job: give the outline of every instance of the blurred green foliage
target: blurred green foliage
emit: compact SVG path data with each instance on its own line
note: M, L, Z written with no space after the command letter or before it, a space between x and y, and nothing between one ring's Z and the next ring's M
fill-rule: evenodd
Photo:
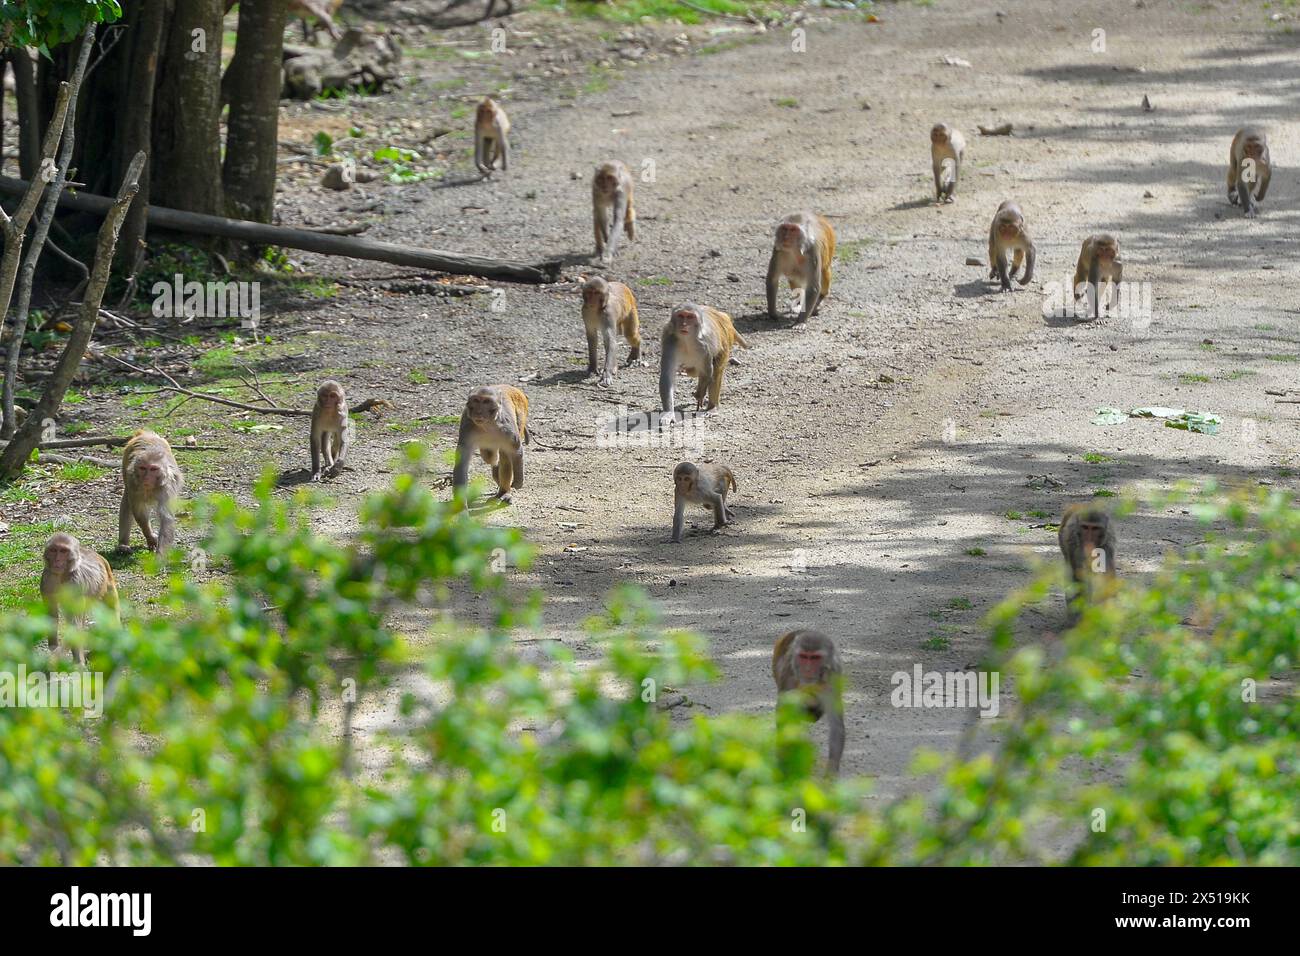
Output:
M0 4L0 48L33 46L48 57L50 49L78 37L88 23L103 23L116 21L123 14L118 0L24 0Z
M619 588L588 626L598 659L579 662L563 644L529 639L540 605L508 596L501 567L527 567L532 553L515 530L487 526L427 490L415 451L411 470L363 506L361 533L347 543L321 538L309 526L309 497L280 501L265 480L251 509L219 497L196 504L199 524L211 530L189 560L219 574L172 574L161 612L147 618L126 611L121 628L99 619L90 642L91 669L104 673L107 704L95 720L70 709L0 707L0 862L285 864L782 865L1050 862L1142 864L1300 861L1300 719L1292 677L1300 638L1300 511L1282 494L1202 499L1199 517L1229 522L1233 533L1169 564L1147 588L1129 586L1058 640L1028 644L1021 612L1050 597L1053 575L1036 581L993 612L989 665L1014 682L1019 702L969 757L921 753L915 770L934 778L913 796L867 802L867 780L827 780L793 701L777 723L768 714L673 718L681 691L716 676L697 635L665 629L641 592ZM69 668L43 649L48 621L36 610L0 617L0 659L7 670ZM432 644L404 639L394 625L432 603L441 608ZM456 602L487 610L483 627L457 626L445 609ZM364 714L368 732L350 732Z

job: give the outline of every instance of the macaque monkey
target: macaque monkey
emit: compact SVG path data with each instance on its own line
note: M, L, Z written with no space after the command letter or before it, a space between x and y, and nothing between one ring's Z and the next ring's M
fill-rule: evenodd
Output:
M1118 295L1118 287L1122 279L1122 263L1117 239L1108 234L1095 234L1084 240L1079 257L1074 278L1074 295L1077 301L1081 294L1080 289L1082 284L1087 283L1085 291L1091 290L1093 301L1093 319L1101 316L1101 281L1109 281L1107 300L1109 306Z
M713 308L689 303L675 307L662 333L661 352L660 393L663 412L674 413L674 384L678 369L697 377L695 396L698 410L711 410L719 404L724 373L728 364L732 347L737 344L747 348L748 344L736 331L729 314ZM706 393L709 401L705 406Z
M606 261L612 260L616 252L618 243L618 229L621 222L629 241L635 241L635 212L633 198L633 178L626 165L620 161L610 161L597 166L592 185L593 224L597 256Z
M493 497L509 503L512 488L522 488L524 479L524 445L529 440L527 431L528 399L522 391L512 385L480 386L470 393L460 423L456 462L453 475L453 489L462 489L467 485L470 460L477 451L484 462L492 467L492 474L499 490Z
M807 712L815 722L825 714L829 715L830 728L828 761L831 773L838 774L845 740L845 728L842 697L842 668L835 644L829 636L813 630L799 629L784 633L776 642L773 653L772 671L779 695L793 691L803 695Z
M930 135L931 141L932 165L937 202L953 202L956 187L958 183L965 145L964 137L958 130L944 123L938 123L932 129ZM944 162L952 162L951 179L944 176Z
M1231 145L1227 181L1228 199L1233 205L1242 204L1247 218L1254 218L1258 212L1258 204L1264 200L1271 177L1271 162L1267 136L1261 129L1246 126L1236 133Z
M124 485L119 514L119 550L129 550L132 517L139 526L150 549L163 556L173 547L175 538L175 520L171 512L172 503L180 494L183 484L183 476L168 442L153 431L143 429L135 432L125 446L122 465ZM149 525L151 508L156 509L159 520L159 531L156 538Z
M1097 575L1103 575L1102 581L1113 582L1116 576L1115 559L1115 537L1108 514L1101 508L1088 504L1073 504L1066 509L1059 527L1058 538L1061 551L1069 569L1076 594L1067 597L1067 603L1073 604L1075 597L1081 594L1085 600L1094 600L1097 595Z
M310 481L321 481L323 457L324 474L330 478L341 472L352 438L352 430L343 386L336 381L327 380L320 385L311 417L310 438L311 470Z
M769 319L778 319L776 304L778 282L783 278L788 279L790 289L799 288L803 290L803 299L798 321L803 322L816 313L822 301L829 293L831 282L831 266L834 255L836 236L831 223L822 216L807 212L790 215L778 225L767 273L766 290Z
M287 7L289 14L299 16L305 39L310 42L313 36L313 30L307 20L307 16L314 16L335 41L342 39L342 32L335 23L332 17L341 7L343 0L288 0ZM225 0L224 8L227 14L238 0Z
M673 473L674 487L674 510L672 543L680 543L683 528L685 507L689 503L703 506L713 511L715 520L713 531L718 530L731 522L735 517L725 502L729 491L737 488L732 470L724 465L699 465L689 462L682 462L676 466Z
M1022 286L1027 285L1032 279L1036 257L1036 249L1026 229L1020 207L1009 199L999 206L991 224L989 236L989 250L990 278L999 278L1002 292L1012 291L1011 281L1025 262L1025 272L1019 281ZM1014 256L1008 272L1007 254L1014 249Z
M505 172L508 168L509 144L508 137L510 122L503 108L488 96L478 105L475 123L475 164L484 178L488 178L499 160L500 168Z
M639 363L641 344L637 306L632 290L626 285L597 276L588 280L582 288L582 317L586 334L588 354L587 375L597 374L597 335L602 336L605 350L605 365L599 384L604 388L611 384L617 364L615 357L615 335L622 334L630 345L629 365Z
M50 639L50 650L57 652L59 647L62 600L71 593L87 599L102 602L113 612L114 618L120 622L118 592L111 568L106 560L97 552L84 548L77 538L65 533L57 533L51 537L44 551L44 568L40 582L40 590L55 626L54 633ZM77 625L84 629L90 616L83 612L75 617ZM78 650L77 659L83 667L87 661L84 648Z

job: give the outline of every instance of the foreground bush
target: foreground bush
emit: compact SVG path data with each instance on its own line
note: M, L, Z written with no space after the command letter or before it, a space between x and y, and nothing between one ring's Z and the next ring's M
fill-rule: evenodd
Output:
M512 640L538 609L510 606L493 566L526 565L530 552L514 531L484 526L449 509L408 474L365 506L358 540L345 545L311 533L306 500L280 503L264 485L252 510L216 498L200 508L204 559L223 573L202 586L177 573L159 613L96 626L90 668L104 673L107 702L96 720L69 709L0 707L0 862L294 864L819 864L1067 861L1082 863L1300 862L1300 721L1293 684L1275 681L1294 668L1300 637L1300 519L1292 502L1277 494L1202 505L1203 517L1231 520L1233 546L1213 544L1168 568L1147 589L1129 588L1070 634L1040 647L1017 621L1021 609L1048 596L1047 578L1011 598L993 615L990 664L1014 679L1022 704L996 727L1003 742L967 760L921 754L917 769L935 778L921 795L867 807L865 780L829 782L817 775L817 755L796 720L777 731L770 715L674 719L664 705L677 691L714 677L698 637L662 629L651 606L635 590L618 591L590 628L600 659L580 666L558 642L541 667L522 661ZM480 591L495 610L486 630L441 627L430 651L414 650L390 625L453 586ZM50 669L41 641L49 622L36 611L0 618L0 669ZM386 741L350 734L355 702L401 698L400 714Z

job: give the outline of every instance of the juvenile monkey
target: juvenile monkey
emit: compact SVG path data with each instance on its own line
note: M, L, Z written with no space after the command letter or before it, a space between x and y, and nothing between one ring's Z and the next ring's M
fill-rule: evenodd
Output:
M799 288L803 290L803 299L798 321L803 322L816 313L822 301L829 293L831 282L831 266L834 255L836 237L831 223L823 217L809 212L802 212L787 217L778 225L767 273L766 290L769 319L778 319L776 302L778 282L783 278L788 279L790 289Z
M164 556L173 546L175 538L175 520L171 512L172 503L180 494L183 484L183 476L168 442L153 431L143 429L135 432L124 448L122 465L124 488L119 514L119 550L129 550L132 517L139 526L150 549ZM159 522L158 536L154 536L149 524L151 507L157 511Z
M1109 516L1104 509L1088 504L1073 504L1066 509L1059 527L1058 538L1061 551L1070 572L1075 592L1090 601L1096 598L1096 575L1104 575L1102 581L1113 582L1116 576L1115 559L1116 541ZM1076 595L1067 596L1067 603L1072 604Z
M622 283L610 282L597 275L587 281L582 290L582 317L586 334L588 354L587 375L597 374L597 335L603 336L606 363L599 384L605 388L611 384L617 364L615 357L615 335L622 334L630 345L629 364L639 363L641 342L639 331L637 304L631 289Z
M797 629L783 634L776 642L773 653L772 670L778 693L778 702L781 694L796 691L804 696L806 709L815 722L825 714L829 715L830 726L828 759L831 772L838 773L845 740L845 728L842 697L842 668L835 644L829 636L815 630Z
M1025 265L1025 272L1019 281L1022 286L1027 285L1032 279L1036 257L1036 249L1026 229L1020 207L1014 201L1006 200L999 206L991 224L989 236L989 250L990 278L999 278L1002 292L1012 291L1011 281L1019 270L1023 261ZM1007 255L1014 249L1014 258L1008 271Z
M508 137L510 122L503 108L488 96L477 107L475 126L475 164L484 178L489 177L499 160L500 168L505 172L508 168L509 144Z
M1117 239L1108 234L1095 234L1084 240L1076 268L1074 279L1074 294L1077 301L1082 292L1091 291L1093 303L1093 318L1099 318L1101 311L1101 281L1109 281L1107 304L1111 305L1118 294L1118 287L1122 279L1122 263Z
M620 161L610 161L602 164L596 168L592 184L593 224L597 256L606 261L611 260L616 253L618 242L618 229L621 222L629 242L635 240L635 212L633 198L633 179L626 165Z
M522 391L512 385L480 386L470 393L460 423L456 463L453 475L453 488L459 490L467 486L470 461L476 451L490 467L499 491L493 496L508 503L512 488L522 488L524 479L524 444L528 442L527 424L528 400Z
M736 331L729 315L715 308L688 303L676 307L662 333L661 349L660 393L663 412L674 412L674 384L678 369L697 377L695 396L698 410L709 410L718 407L724 374L728 364L732 347L737 344L747 348L748 344ZM705 406L706 393L709 401Z
M60 641L61 613L63 602L69 594L104 603L113 612L114 618L120 622L118 593L111 567L99 553L84 548L77 538L65 533L57 533L50 538L44 552L44 567L40 582L40 590L55 626L54 634L50 639L50 649L57 652ZM84 612L74 618L79 627L85 628L89 615ZM83 667L87 661L84 648L78 650L78 661Z
M1236 133L1231 144L1227 181L1228 199L1233 205L1242 204L1246 217L1253 218L1258 214L1258 204L1264 200L1271 177L1271 162L1267 136L1261 129L1246 126Z
M956 187L958 183L965 145L964 136L957 130L947 124L939 123L932 128L930 135L931 141L932 165L936 194L936 201L945 202L953 202ZM944 162L952 162L951 179L944 176Z
M311 417L310 440L311 466L311 482L320 481L322 476L322 457L325 475L333 477L341 472L352 438L348 407L343 386L335 380L327 380L320 385Z
M733 472L725 465L699 465L689 462L682 462L676 466L673 473L674 487L674 511L672 543L680 543L683 528L685 508L688 502L712 509L715 518L714 531L730 523L735 517L725 502L729 491L737 488Z

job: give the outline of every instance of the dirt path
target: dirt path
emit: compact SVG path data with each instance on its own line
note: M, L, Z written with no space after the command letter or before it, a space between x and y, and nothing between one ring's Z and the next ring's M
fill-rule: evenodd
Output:
M698 713L771 709L770 646L777 633L796 624L823 628L843 643L849 676L847 772L873 774L886 794L902 786L916 746L952 747L966 712L892 708L890 674L911 669L963 670L977 664L986 646L979 619L1041 560L1054 560L1053 522L1067 502L1214 476L1295 486L1296 414L1264 392L1297 387L1299 281L1295 156L1300 154L1295 37L1279 32L1253 2L1190 12L1180 4L1100 1L1084 17L1072 3L941 0L933 6L886 6L880 25L845 15L809 24L806 53L791 52L789 35L772 35L727 51L640 67L598 94L510 105L518 139L511 173L483 184L407 187L408 202L372 237L527 258L567 254L574 282L551 288L508 287L500 313L481 296L449 303L345 291L315 317L330 333L330 355L304 367L346 368L362 394L398 388L396 420L422 427L444 449L455 432L426 418L456 415L473 384L510 381L527 390L543 447L531 450L527 487L489 521L516 523L540 552L531 572L511 572L518 587L545 591L545 636L583 648L581 625L616 583L639 583L662 605L669 622L707 633L725 679L687 692ZM740 484L734 528L668 545L674 448L597 448L597 422L657 404L657 335L672 304L698 300L731 312L752 346L729 372L720 410L707 421L700 456L730 463ZM588 183L593 164L610 157L655 164L655 181L638 186L639 236L608 273L637 291L652 365L623 370L609 391L587 382L575 283L591 273ZM964 259L984 256L988 223L999 201L1015 196L1039 246L1039 279L1063 280L1086 234L1109 230L1122 240L1128 280L1153 284L1150 323L1111 319L1085 324L1043 318L1041 283L1002 297ZM830 300L806 328L762 316L762 279L775 221L805 207L833 216L843 250ZM1223 171L1231 133L1246 120L1268 124L1278 165L1263 218L1248 223L1224 201ZM1148 571L1171 546L1193 543L1201 533L1184 513L1138 510L1121 529L1120 572ZM931 204L927 131L939 119L958 125L969 140L966 175L953 206ZM1089 424L1096 406L1171 405L1223 415L1221 434L1206 437L1139 420L1104 428ZM354 525L354 499L377 484L373 469L357 468L334 485L340 507L321 514L322 527L344 534ZM406 435L368 427L361 437L387 461ZM975 125L1016 124L1013 138L980 138ZM417 81L401 94L415 115L430 92ZM285 469L302 465L296 442L274 445ZM1061 626L1059 603L1037 616L1044 633ZM1029 488L1027 477L1047 474L1065 487ZM235 463L227 478L244 484L255 470ZM1106 53L1091 53L1094 28L1105 29ZM970 60L971 68L936 65L945 54ZM306 257L324 275L338 264ZM361 265L355 277L393 271Z

